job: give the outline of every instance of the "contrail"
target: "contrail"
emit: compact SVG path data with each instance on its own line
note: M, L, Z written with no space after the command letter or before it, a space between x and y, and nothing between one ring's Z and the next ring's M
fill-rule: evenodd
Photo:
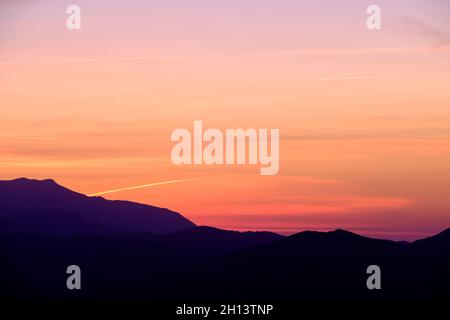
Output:
M374 76L348 76L326 77L311 78L288 80L246 80L224 81L215 81L203 82L204 85L224 85L235 84L268 83L284 83L288 84L293 83L310 82L333 81L338 81L361 80L381 80L386 79L401 78L419 76L418 74L405 74L403 75L396 75Z
M204 57L206 54L194 54L192 55L178 55L156 56L139 56L111 58L100 57L98 58L85 58L63 59L38 59L34 60L12 61L0 61L0 65L28 64L38 63L73 63L96 62L118 62L154 60L160 60L181 59L197 57Z
M147 184L136 186L122 188L105 191L100 192L91 194L87 195L89 196L96 196L111 193L123 191L128 190L138 189L148 187L170 184L195 180L194 178L188 178L190 179L172 180L159 182Z
M312 50L297 50L285 51L263 52L257 53L257 55L264 56L291 55L332 55L355 54L385 54L411 52L422 53L450 53L450 46L440 46L438 47L423 47L389 48L372 48L350 49L334 49ZM160 60L179 59L211 56L215 56L219 54L204 54L178 55L145 56L117 57L76 58L70 59L59 59L55 58L51 59L43 59L16 61L0 61L0 65L31 64L38 63L72 63L95 62L119 62L147 60Z
M350 49L335 49L313 50L298 50L284 51L266 52L262 52L259 54L263 56L286 55L325 55L360 54L379 54L402 53L408 52L425 53L450 53L450 46L440 46L438 47L417 47L395 48L372 48Z

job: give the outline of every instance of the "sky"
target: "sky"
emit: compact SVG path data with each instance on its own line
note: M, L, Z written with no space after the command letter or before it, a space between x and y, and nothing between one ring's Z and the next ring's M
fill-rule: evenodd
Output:
M71 189L87 194L147 185L102 195L108 199L123 199L169 208L179 212L197 224L237 230L268 230L288 234L304 230L328 230L342 228L373 237L410 240L424 237L450 227L450 31L450 4L445 0L343 1L244 0L240 1L88 1L0 0L0 180L26 177L39 179L50 178ZM280 128L280 169L277 175L261 176L257 165L174 165L171 160L171 132L179 127L193 131L193 120L202 120L205 128ZM66 7L76 3L81 9L81 30L67 30ZM368 30L366 9L371 3L381 7L381 30Z

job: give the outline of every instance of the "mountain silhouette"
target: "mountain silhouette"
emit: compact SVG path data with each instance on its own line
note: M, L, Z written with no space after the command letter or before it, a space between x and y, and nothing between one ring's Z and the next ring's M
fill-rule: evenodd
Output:
M418 240L413 243L413 246L416 248L426 250L430 250L439 249L443 251L441 252L449 252L450 250L450 228L449 228L445 230L436 235L423 239Z
M111 201L98 197L88 197L60 186L52 180L37 180L21 179L0 182L0 297L15 298L112 299L200 300L227 301L234 299L249 301L296 301L300 299L376 300L433 299L449 300L450 294L450 228L434 236L412 242L373 239L340 229L328 232L305 231L285 237L271 232L237 232L205 226L196 226L180 215L169 210L125 201ZM66 267L74 264L80 266L83 276L83 291L71 291L66 288ZM367 268L372 264L381 268L382 290L367 290Z
M178 213L169 210L152 206L125 201L115 201L107 200L101 197L90 197L70 190L59 185L53 180L36 180L21 178L16 180L0 181L0 218L14 228L4 228L3 232L13 230L27 234L39 234L63 236L72 236L80 234L102 234L140 232L150 232L156 234L166 234L194 226L196 225Z
M241 232L224 230L207 226L201 226L182 230L164 237L164 242L175 247L183 249L184 252L191 255L196 255L200 252L200 255L217 256L252 247L259 245L271 243L284 237L280 235L270 232Z
M383 270L390 270L383 278L384 286L389 286L391 290L386 290L382 293L391 297L396 295L396 286L402 279L398 278L392 281L390 273L396 274L402 266L401 256L405 253L403 249L404 244L388 240L374 239L365 237L343 230L338 230L327 232L306 231L295 234L272 243L236 252L225 259L225 264L218 279L225 279L221 284L225 292L229 291L239 283L240 288L239 297L255 296L261 298L291 299L296 298L306 299L321 298L363 298L377 293L369 292L365 284L367 277L366 270L369 265L378 265Z
M450 232L444 232L437 236L406 244L392 241L367 238L346 231L316 232L306 231L287 237L270 234L257 234L239 233L207 227L194 227L168 235L157 235L146 233L106 236L80 236L64 238L36 235L0 235L0 277L3 285L0 290L0 296L22 298L26 297L78 299L112 298L117 299L212 299L220 301L224 299L271 299L277 301L297 299L431 299L449 299L450 257L448 247L436 253L436 249L450 241ZM65 287L65 268L72 264L79 265L83 271L84 290L77 292L68 291ZM380 266L382 273L382 290L371 291L366 288L367 268L370 264Z

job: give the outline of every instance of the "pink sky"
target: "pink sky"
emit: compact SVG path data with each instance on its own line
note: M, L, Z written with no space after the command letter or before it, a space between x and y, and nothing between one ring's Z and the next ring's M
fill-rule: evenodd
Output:
M450 201L448 195L450 176L450 7L447 1L376 1L382 11L382 30L367 31L365 1L183 1L76 1L82 11L82 28L78 32L65 29L67 1L0 1L0 179L10 179L23 176L34 178L53 178L63 185L85 194L170 180L194 179L182 182L107 194L105 198L130 200L172 208L197 223L242 230L271 230L288 233L309 229L327 230L339 227L373 236L398 239L416 239L450 227ZM193 120L202 120L206 128L280 128L280 173L275 176L259 176L259 166L174 166L170 158L170 133L178 127L192 130Z

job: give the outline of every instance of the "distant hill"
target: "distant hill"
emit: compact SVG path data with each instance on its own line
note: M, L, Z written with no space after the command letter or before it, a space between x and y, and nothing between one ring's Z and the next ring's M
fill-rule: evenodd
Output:
M281 235L270 232L243 232L231 231L205 226L201 226L183 230L163 237L164 243L182 249L185 253L193 255L206 255L215 256L260 245L272 243L283 238Z
M409 243L368 238L343 230L324 232L305 231L268 244L255 247L233 253L225 259L223 266L215 276L217 286L221 287L220 292L232 292L239 298L252 297L279 299L315 299L319 298L338 299L402 299L411 298L442 299L450 296L450 229L435 236ZM382 290L368 291L365 282L368 276L365 271L369 265L378 265L382 271ZM238 286L239 292L233 291Z
M240 233L207 227L195 227L167 235L157 235L145 233L109 236L80 236L64 239L46 236L0 235L0 280L2 284L0 296L18 298L23 297L56 298L175 299L179 300L192 299L223 301L231 299L289 301L296 299L314 300L318 299L361 300L448 299L450 282L450 253L447 245L450 238L449 232L411 243L404 243L367 238L342 230L327 232L302 232L289 237L283 237L269 233L259 234ZM71 264L77 264L83 269L84 289L78 293L65 290L65 268ZM367 278L366 269L371 264L379 265L382 272L382 290L368 290L365 282Z
M93 234L102 234L148 232L156 234L166 234L195 226L196 225L176 212L161 208L127 201L115 201L107 200L101 197L90 197L70 190L59 185L54 180L36 180L21 178L16 180L0 181L0 218L11 227L0 227L0 231L6 232L11 231L15 233L66 236Z
M286 237L268 232L236 232L205 226L198 227L177 213L164 209L123 201L110 201L97 197L91 198L67 189L50 180L19 179L0 183L0 298L125 299L189 300L210 301L299 301L324 299L341 300L402 300L409 299L448 300L450 296L450 228L434 236L408 243L369 238L343 230L325 232L305 231ZM82 268L83 286L82 291L68 291L65 286L67 265L77 264ZM366 284L368 265L378 265L381 269L381 290L368 290Z
M392 275L400 272L405 244L392 241L368 238L343 230L338 230L327 232L306 231L298 233L272 243L236 252L227 257L219 279L225 279L221 284L226 292L235 286L239 285L241 289L238 297L256 296L263 298L268 297L282 299L300 298L304 299L325 298L343 298L354 297L363 298L371 294L377 294L368 290L365 284L367 278L366 269L369 265L379 265L383 271L383 283L386 289L391 286L390 290L384 290L383 294L387 296L395 295L395 288L399 279L391 279Z

